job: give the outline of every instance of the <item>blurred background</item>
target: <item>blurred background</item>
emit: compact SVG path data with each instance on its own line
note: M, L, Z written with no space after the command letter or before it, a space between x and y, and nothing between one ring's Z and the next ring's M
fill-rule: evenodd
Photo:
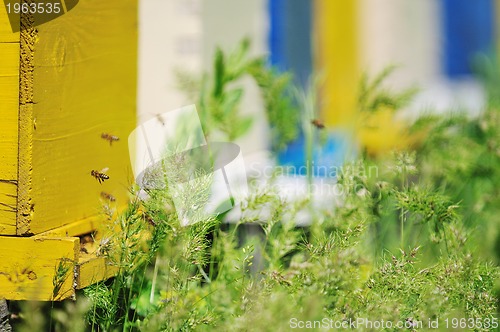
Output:
M398 89L417 87L419 92L408 107L398 116L410 119L423 112L465 111L471 115L478 114L484 106L486 93L474 77L474 64L482 54L492 54L495 44L497 7L494 0L314 0L141 0L139 18L140 46L138 107L141 120L145 120L159 113L196 103L179 90L177 71L187 72L197 76L211 71L214 53L217 46L228 52L236 48L239 42L246 36L251 40L251 55L267 55L270 66L293 73L295 84L306 86L312 75L320 75L321 81L319 110L321 120L333 130L351 126L355 122L356 102L360 77L364 73L374 75L392 64L398 68L387 80L387 85ZM244 95L241 107L242 114L253 115L254 122L249 132L237 140L247 157L269 149L269 130L261 97L257 86L249 79L244 83ZM380 114L372 131L360 133L359 138L368 149L376 153L388 150L401 143L397 123Z
M319 183L333 189L338 173L328 176L313 172L316 168L348 165L345 159L362 157L366 162L380 166L380 174L370 175L371 181L379 181L389 169L382 162L394 150L416 151L418 155L401 159L403 164L415 164L418 171L418 181L460 203L462 223L477 230L475 243L482 254L500 259L499 208L500 122L500 72L497 59L499 2L492 0L140 0L139 27L139 89L138 98L139 122L161 113L195 103L205 129L205 121L226 133L246 116L254 120L248 131L232 136L243 152L247 174L253 180L262 178L262 169L273 169L285 165L301 171L277 177L275 185L288 201L299 201L308 193L312 195L315 210L330 209L338 194L324 192ZM281 77L271 75L260 82L250 70L236 80L230 75L219 79L226 83L221 94L213 93L218 84L217 54L224 58L231 74L245 61L230 63L231 57L240 53L243 38L248 38L251 44L247 58L265 56L265 67L292 73L294 88L282 94L276 81ZM396 215L380 217L386 235L374 233L381 248L398 247ZM196 86L190 96L180 89L179 73L187 73L201 81L206 78L206 86ZM277 140L289 134L290 128L296 128L283 148L277 148ZM309 224L312 213L308 209L304 218L296 217L298 223ZM243 97L230 105L225 103L238 95L238 89L243 90ZM384 184L379 182L372 195L380 194ZM235 114L236 107L239 113L228 124L226 114ZM286 95L293 95L291 108L286 105ZM268 95L274 95L276 99L269 108ZM311 161L314 167L302 167ZM395 68L389 76L387 68ZM318 84L311 90L311 81ZM239 220L229 214L227 219Z

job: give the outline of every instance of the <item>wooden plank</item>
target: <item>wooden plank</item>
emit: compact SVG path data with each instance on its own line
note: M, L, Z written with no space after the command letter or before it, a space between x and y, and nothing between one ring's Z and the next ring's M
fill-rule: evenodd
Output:
M0 43L19 43L19 32L13 32L12 26L7 13L7 9L5 5L3 0L1 5L0 3ZM12 24L19 26L20 22L19 21L19 15L11 14ZM15 29L18 31L20 29Z
M19 60L20 56L19 33L13 33L10 24L5 7L0 4L0 107L0 193L0 235L16 235L17 185L18 155L18 139L19 87Z
M18 113L18 75L9 75L10 68L6 68L9 61L13 61L11 55L17 55L17 60L19 57L19 44L0 44L0 77L0 115L2 119L0 122L0 220L0 234L7 235L12 235L16 234L17 174L17 169L18 165L17 160L18 153L17 149L18 127L17 121Z
M45 238L41 239L13 237L0 237L0 298L5 298L11 300L38 300L42 301L59 300L74 296L74 273L79 251L79 238Z
M31 174L25 173L29 180L21 179L29 186L23 193L29 198L23 203L25 221L17 233L39 233L100 214L101 208L100 195L103 191L116 197L115 205L124 205L127 200L127 189L131 181L131 171L126 138L135 126L136 109L137 23L137 0L81 1L70 12L51 21L38 26L37 41L35 46L34 63L32 120L36 122L36 128L32 133L32 146L25 145L25 149L31 149ZM110 179L101 184L90 175L91 170L100 170L107 167ZM100 137L103 132L118 136L120 140L111 144ZM24 138L30 140L29 135Z
M103 216L95 216L84 219L50 230L44 232L39 234L35 235L35 237L59 237L78 236L90 233L94 231L103 226L104 221Z
M118 271L118 266L114 265L108 258L104 257L97 257L91 254L88 255L82 254L83 257L80 260L77 266L77 273L76 288L81 289L97 282L105 280L115 276Z
M17 192L17 187L15 182L4 182L0 181L0 235L16 235L16 208L17 200L16 196Z
M76 273L75 271L76 278L75 285L78 290L98 282L109 279L111 277L115 276L119 269L117 265L112 262L109 258L99 253L99 247L100 239L95 239L95 242L87 242L81 245L81 249L79 253L80 256L76 268Z

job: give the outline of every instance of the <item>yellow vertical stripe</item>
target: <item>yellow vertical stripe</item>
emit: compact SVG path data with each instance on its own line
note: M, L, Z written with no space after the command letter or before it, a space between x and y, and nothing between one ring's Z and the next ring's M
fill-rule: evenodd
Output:
M358 35L356 19L357 14L357 1L333 0L315 0L315 50L316 70L322 77L323 81L321 95L322 115L328 125L333 126L352 126L355 119L357 87L359 75L358 62Z

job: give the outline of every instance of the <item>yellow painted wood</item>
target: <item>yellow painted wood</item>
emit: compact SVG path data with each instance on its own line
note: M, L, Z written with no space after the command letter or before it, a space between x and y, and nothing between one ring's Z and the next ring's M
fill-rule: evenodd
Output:
M16 235L17 176L18 162L18 124L19 102L19 33L13 33L6 12L5 7L1 4L0 9L0 124L0 235Z
M38 234L64 225L96 216L101 212L101 191L115 196L118 207L127 203L127 189L131 182L131 171L127 143L127 136L135 126L137 42L137 0L82 0L71 11L51 21L38 26L34 46L33 63L34 67L32 84L34 104L24 114L26 118L20 122L21 131L24 135L20 141L19 156L24 158L20 167L20 190L17 234ZM110 179L101 184L90 175L90 171L107 168ZM118 136L120 140L111 144L100 137L103 132ZM36 126L28 127L29 118Z
M356 119L356 99L359 79L358 58L358 32L356 19L357 15L357 1L331 0L316 0L315 5L315 49L316 71L322 75L323 83L320 94L321 98L322 115L326 124L332 127L352 127Z
M39 300L43 301L58 300L74 296L75 292L74 288L75 284L74 274L79 252L79 238L45 238L41 239L12 237L0 237L0 297L12 300Z
M16 221L17 187L14 182L0 182L0 234L5 235L16 235Z
M0 236L0 297L15 300L60 300L74 295L74 288L108 278L117 271L102 258L80 252L79 238L67 236L88 233L103 227L104 217L102 213L103 196L111 195L116 199L107 203L111 209L118 210L127 203L132 174L126 138L135 126L137 42L137 0L81 0L71 11L35 28L35 19L26 13L20 17L21 32L13 33L4 6L0 6L0 154L0 235L19 235L40 234L32 237ZM91 171L107 168L110 179L101 184L90 175ZM102 132L117 136L121 139L112 143L101 138Z
M87 253L80 253L81 257L77 266L77 273L76 288L81 289L97 282L108 279L113 276L118 272L118 266L112 263L109 258L96 256L96 252L98 248L98 245L94 244L86 247Z
M37 41L37 31L34 20L31 14L21 14L20 21L21 28L20 37L19 89L19 110L18 125L19 129L18 144L18 149L17 208L16 233L20 235L27 235L31 234L29 225L34 209L31 193L32 153L32 133L34 129L33 106L35 102L33 96L34 59L35 45Z
M94 243L87 243L81 247L79 237L55 237L35 236L26 238L20 237L0 237L0 298L5 298L11 300L24 300L57 301L75 296L75 289L81 289L94 283L108 279L118 273L118 267L112 263L110 259L99 254L99 239Z
M19 32L14 33L10 22L7 13L5 5L3 0L0 4L0 43L9 43L14 42L19 43ZM19 26L19 15L13 15L15 22L12 24Z
M106 221L103 216L95 216L87 218L53 229L46 231L42 233L35 235L35 237L59 237L78 236L90 233L97 230L102 227Z

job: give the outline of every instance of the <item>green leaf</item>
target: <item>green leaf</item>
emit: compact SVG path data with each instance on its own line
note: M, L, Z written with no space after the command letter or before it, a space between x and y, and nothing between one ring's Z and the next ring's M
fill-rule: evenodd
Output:
M230 91L228 91L224 96L223 102L222 103L222 107L226 116L230 114L235 110L243 95L243 89L239 88L241 89L237 89Z
M225 80L224 76L225 74L225 66L224 55L221 49L217 48L216 50L214 64L214 84L213 95L216 99L217 98L221 96L223 91Z
M227 59L227 67L225 75L227 80L235 80L247 72L247 67L251 64L253 60L247 60L248 51L250 46L250 40L246 37L238 46L238 47L234 52L230 53Z
M234 133L234 138L239 137L247 133L251 127L253 123L253 118L249 117L246 117L238 122L235 127L236 129Z

